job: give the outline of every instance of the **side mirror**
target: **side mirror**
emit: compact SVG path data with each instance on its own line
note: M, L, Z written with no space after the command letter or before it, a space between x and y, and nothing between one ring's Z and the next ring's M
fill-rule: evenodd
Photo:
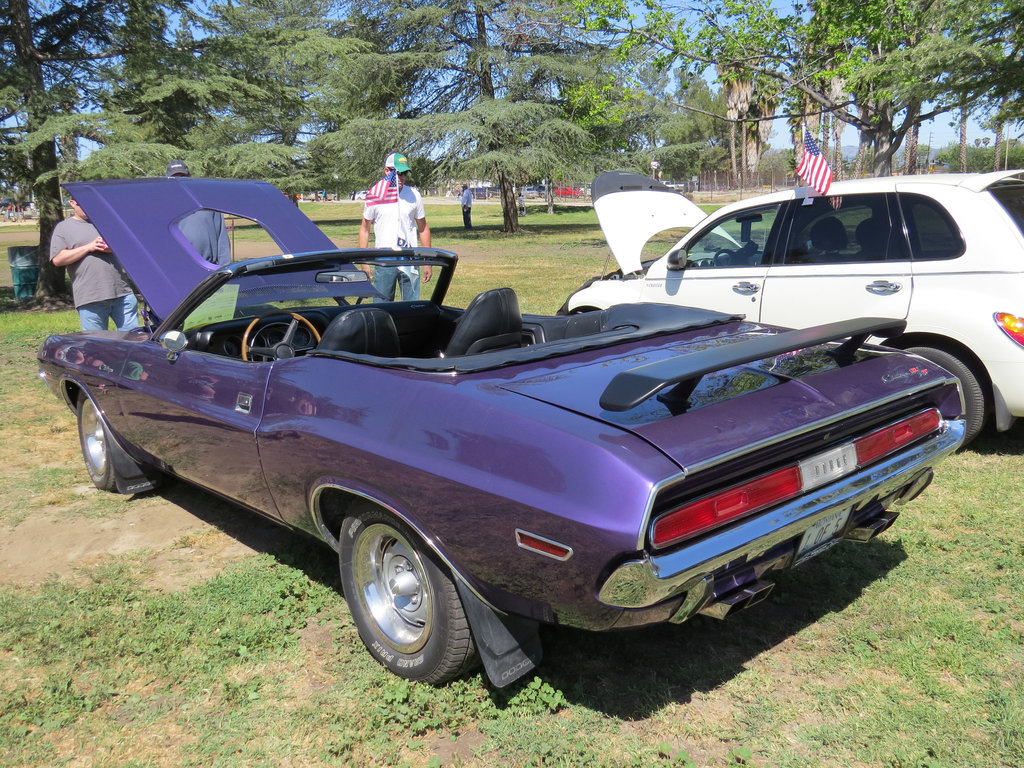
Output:
M686 269L687 254L682 248L671 251L668 255L666 266L668 271L682 271Z
M171 330L164 334L160 339L160 344L167 352L167 359L172 362L176 360L182 350L186 349L188 341L186 336L181 330Z

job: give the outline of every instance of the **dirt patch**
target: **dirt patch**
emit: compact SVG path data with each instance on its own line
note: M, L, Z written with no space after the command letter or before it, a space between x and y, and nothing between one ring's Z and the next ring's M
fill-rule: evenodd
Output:
M0 528L0 584L37 585L53 576L65 578L112 555L146 551L145 586L162 591L182 589L214 577L232 563L256 553L275 553L295 542L296 536L277 524L221 500L191 486L167 479L158 491L131 498L124 510L104 516L91 516L60 508L37 510L15 524ZM87 484L75 487L74 492L86 498L104 493Z
M0 542L0 583L37 584L52 576L67 576L78 568L95 562L103 556L139 550L164 550L173 547L187 535L212 531L211 526L183 509L160 499L152 499L131 507L125 514L98 519L77 517L72 519L58 513L35 514L3 532ZM179 557L187 558L189 553L179 548ZM83 488L82 493L92 493L88 488Z
M476 728L471 726L454 740L448 737L440 736L425 739L425 746L428 754L436 758L441 765L461 765L473 762L482 751L488 738Z

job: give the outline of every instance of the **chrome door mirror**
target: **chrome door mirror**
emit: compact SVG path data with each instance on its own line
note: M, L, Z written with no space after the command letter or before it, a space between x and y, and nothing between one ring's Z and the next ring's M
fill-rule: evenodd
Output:
M172 362L177 359L181 351L187 347L188 340L185 334L179 330L171 330L162 335L160 339L161 346L167 351L167 359Z

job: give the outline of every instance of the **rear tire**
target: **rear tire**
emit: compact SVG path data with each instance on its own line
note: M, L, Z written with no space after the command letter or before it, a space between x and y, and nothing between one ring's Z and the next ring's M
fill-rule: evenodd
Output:
M110 436L96 407L88 397L83 395L78 402L77 412L80 443L85 464L91 480L98 489L108 491L116 491L116 477L110 452L111 448Z
M972 441L981 431L984 426L988 410L984 388L970 366L957 357L943 350L929 347L909 347L906 351L924 357L949 371L959 380L964 400L964 415L966 426L964 445Z
M339 550L339 566L344 593L361 639L376 660L400 677L436 684L454 679L475 665L477 656L469 624L455 585L443 566L410 528L378 509L369 507L356 517L346 518L342 526Z

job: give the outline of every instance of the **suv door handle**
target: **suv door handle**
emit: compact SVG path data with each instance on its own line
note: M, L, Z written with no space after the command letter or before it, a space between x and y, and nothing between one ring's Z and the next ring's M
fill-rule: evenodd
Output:
M738 293L744 295L752 295L756 293L760 290L760 286L748 281L742 281L733 285L733 290Z
M877 295L889 295L899 292L902 288L902 283L881 280L876 280L866 286L866 290Z

